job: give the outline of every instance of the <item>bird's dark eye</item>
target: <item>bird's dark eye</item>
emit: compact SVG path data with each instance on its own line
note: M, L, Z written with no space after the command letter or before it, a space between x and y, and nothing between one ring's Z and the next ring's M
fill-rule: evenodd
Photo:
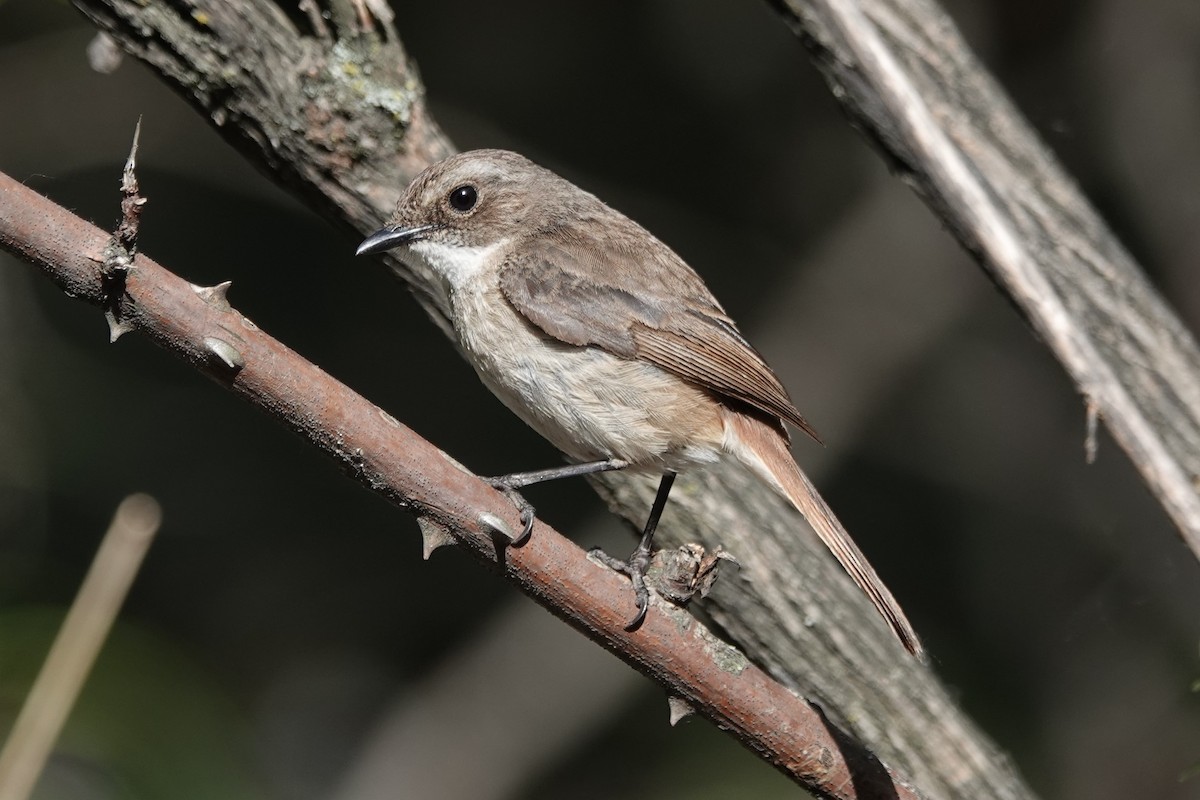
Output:
M478 198L476 188L470 185L462 185L452 190L448 198L448 202L452 208L460 212L466 212L472 209L476 205Z

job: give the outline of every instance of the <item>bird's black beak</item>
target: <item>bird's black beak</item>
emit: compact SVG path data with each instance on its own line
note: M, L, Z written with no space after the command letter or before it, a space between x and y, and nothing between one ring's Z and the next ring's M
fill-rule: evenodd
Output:
M422 238L422 234L437 228L436 224L425 225L405 228L394 226L385 227L367 237L358 247L356 255L362 255L379 253Z

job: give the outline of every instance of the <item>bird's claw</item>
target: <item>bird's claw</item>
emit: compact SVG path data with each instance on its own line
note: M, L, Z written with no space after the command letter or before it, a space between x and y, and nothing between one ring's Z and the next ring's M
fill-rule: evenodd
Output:
M598 548L593 548L589 553L594 559L614 570L629 577L634 590L637 609L636 615L623 627L628 633L640 628L645 619L649 605L649 590L644 579L650 563L650 550L640 547L631 554L628 560L621 560L608 555Z
M488 484L505 495L517 507L522 527L521 532L515 537L511 538L510 546L519 547L527 542L532 532L536 515L535 508L517 490L507 483L504 477L484 479Z

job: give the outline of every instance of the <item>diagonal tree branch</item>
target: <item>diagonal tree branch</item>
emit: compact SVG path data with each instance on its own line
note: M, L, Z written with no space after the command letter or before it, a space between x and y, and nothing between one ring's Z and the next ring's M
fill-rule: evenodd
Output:
M1069 373L1085 399L1089 421L1097 413L1123 447L1195 553L1200 558L1200 353L1192 336L1007 97L977 61L946 14L929 0L775 0L774 4L804 42L847 113L1016 304Z
M271 414L339 462L357 481L418 516L428 533L430 526L450 535L479 560L495 568L529 596L663 686L666 691L732 733L752 751L822 798L917 798L917 794L862 746L833 727L819 712L719 640L684 610L657 601L640 630L626 632L631 590L626 579L594 562L577 546L540 521L528 543L511 549L496 535L495 526L518 530L517 513L505 497L393 418L257 328L227 303L224 285L213 290L192 285L140 255L125 272L123 290L114 298L108 277L115 242L110 236L0 173L0 246L40 267L66 294L97 306L116 308L122 332L137 330L237 394Z
M387 216L400 188L424 165L453 149L428 116L419 80L389 23L373 23L345 9L363 5L345 0L326 2L334 29L285 16L270 0L230 0L205 7L198 17L188 3L147 4L138 0L75 0L75 5L128 52L143 60L258 166L299 193L334 222L361 233L374 229ZM722 544L742 562L742 570L719 582L703 606L725 635L784 685L818 700L831 719L912 776L930 797L1031 797L1007 760L966 716L931 672L905 657L867 603L789 508L742 470L726 467L680 478L659 534L665 543L699 542L711 550ZM640 526L654 488L628 476L610 475L595 481L613 509ZM434 320L448 333L447 315L427 289L432 276L403 271L402 276Z

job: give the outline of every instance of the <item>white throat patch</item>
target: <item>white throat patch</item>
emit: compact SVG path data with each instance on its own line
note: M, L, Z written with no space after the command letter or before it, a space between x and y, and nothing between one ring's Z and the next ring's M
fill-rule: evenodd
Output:
M478 275L490 262L493 255L507 244L507 239L485 246L452 245L428 239L412 242L409 246L410 251L424 261L431 270L446 279L452 289L458 289Z

